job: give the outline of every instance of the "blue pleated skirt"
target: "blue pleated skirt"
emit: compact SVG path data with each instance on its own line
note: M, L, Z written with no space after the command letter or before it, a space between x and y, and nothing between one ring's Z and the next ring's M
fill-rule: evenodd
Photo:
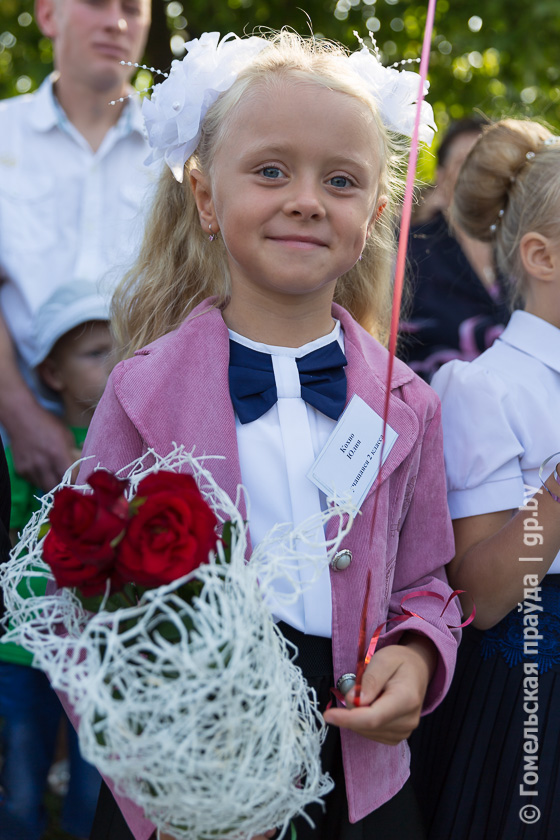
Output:
M530 613L539 617L536 633L542 637L525 650L524 619L528 610L513 611L488 632L466 627L459 650L456 672L448 696L436 711L425 718L410 740L412 780L427 826L429 840L553 840L560 837L560 575L547 575L540 593L542 610ZM536 730L529 714L537 714Z

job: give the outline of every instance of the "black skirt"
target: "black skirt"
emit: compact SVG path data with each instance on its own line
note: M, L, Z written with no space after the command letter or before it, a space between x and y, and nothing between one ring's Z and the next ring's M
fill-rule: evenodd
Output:
M557 779L560 756L560 575L547 575L540 592L542 610L531 613L538 616L538 635L543 637L525 651L523 618L527 610L513 611L488 632L468 627L464 631L454 678L448 696L435 712L425 718L410 740L412 780L431 840L549 840L560 835L560 787ZM536 732L531 719L526 729L524 725L530 714L537 714Z
M313 804L306 810L316 827L311 827L306 819L301 816L294 821L298 840L394 840L395 836L409 840L426 840L422 818L410 781L390 800L360 821L353 824L349 822L342 760L340 731L335 727L329 727L322 751L322 769L329 773L335 783L334 789L324 798L324 806ZM298 648L299 654L296 660L311 687L315 689L320 709L324 711L331 697L330 690L333 685L331 640L303 634L281 622L280 627L285 636ZM108 788L103 784L90 840L134 840Z

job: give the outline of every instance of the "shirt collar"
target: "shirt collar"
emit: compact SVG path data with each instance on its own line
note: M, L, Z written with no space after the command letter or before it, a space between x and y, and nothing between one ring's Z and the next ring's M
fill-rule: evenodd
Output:
M127 133L135 131L144 136L146 135L146 131L144 121L142 114L140 96L132 96L125 105L119 124L124 117L127 124Z
M506 328L497 340L503 342L540 361L555 371L560 372L560 329L538 317L522 310L514 311Z
M236 342L256 351L269 354L273 356L287 356L297 359L309 353L328 345L336 340L344 351L343 334L341 328L340 321L336 320L334 327L329 333L314 340L298 348L294 348L275 346L256 342L231 330L228 330L230 338Z
M33 102L31 114L31 124L38 131L47 131L57 126L64 130L68 120L67 116L55 96L53 86L59 74L55 71L46 78L33 96ZM137 132L144 136L145 128L138 96L131 96L126 103L115 128L120 136L125 136L133 132Z
M39 131L48 131L59 124L59 116L57 112L55 99L53 89L53 84L57 77L57 73L53 71L43 82L40 87L33 96L33 100L30 120L32 127Z

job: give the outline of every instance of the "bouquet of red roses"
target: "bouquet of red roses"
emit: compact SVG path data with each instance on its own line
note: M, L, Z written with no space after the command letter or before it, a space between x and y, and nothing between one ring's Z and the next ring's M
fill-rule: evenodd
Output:
M12 630L5 637L23 643L34 655L34 664L46 671L55 688L63 692L79 722L78 733L83 754L161 830L183 840L243 840L274 826L287 829L293 817L330 790L331 780L321 773L319 754L325 726L288 645L276 627L266 603L267 588L298 546L305 546L332 514L347 522L326 548L327 563L350 526L343 508L327 511L297 532L280 526L262 541L246 563L247 526L235 505L214 481L205 461L177 447L163 459L152 452L125 468L126 480L100 469L92 472L86 489L63 485L44 501L0 575ZM48 578L47 594L38 598L24 582L38 573ZM310 550L310 562L317 562L317 553Z
M125 495L130 483L101 468L91 473L87 483L93 492L87 494L69 486L63 487L55 494L50 516L50 526L43 545L43 558L50 567L59 587L76 587L92 609L100 606L101 596L108 595L104 602L105 608L128 606L131 598L137 600L138 593L172 582L195 571L202 563L208 563L210 552L215 551L217 518L201 494L193 476L164 470L149 474L138 483L134 497L129 502Z

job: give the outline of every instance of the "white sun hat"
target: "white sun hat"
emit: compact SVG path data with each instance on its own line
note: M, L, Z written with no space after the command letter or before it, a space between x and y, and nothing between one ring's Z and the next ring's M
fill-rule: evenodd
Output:
M93 283L81 281L75 281L59 287L40 307L36 312L33 323L33 336L35 347L35 352L32 363L32 367L36 367L46 359L59 339L71 330L81 324L91 321L109 321L109 301L99 293L97 286Z

